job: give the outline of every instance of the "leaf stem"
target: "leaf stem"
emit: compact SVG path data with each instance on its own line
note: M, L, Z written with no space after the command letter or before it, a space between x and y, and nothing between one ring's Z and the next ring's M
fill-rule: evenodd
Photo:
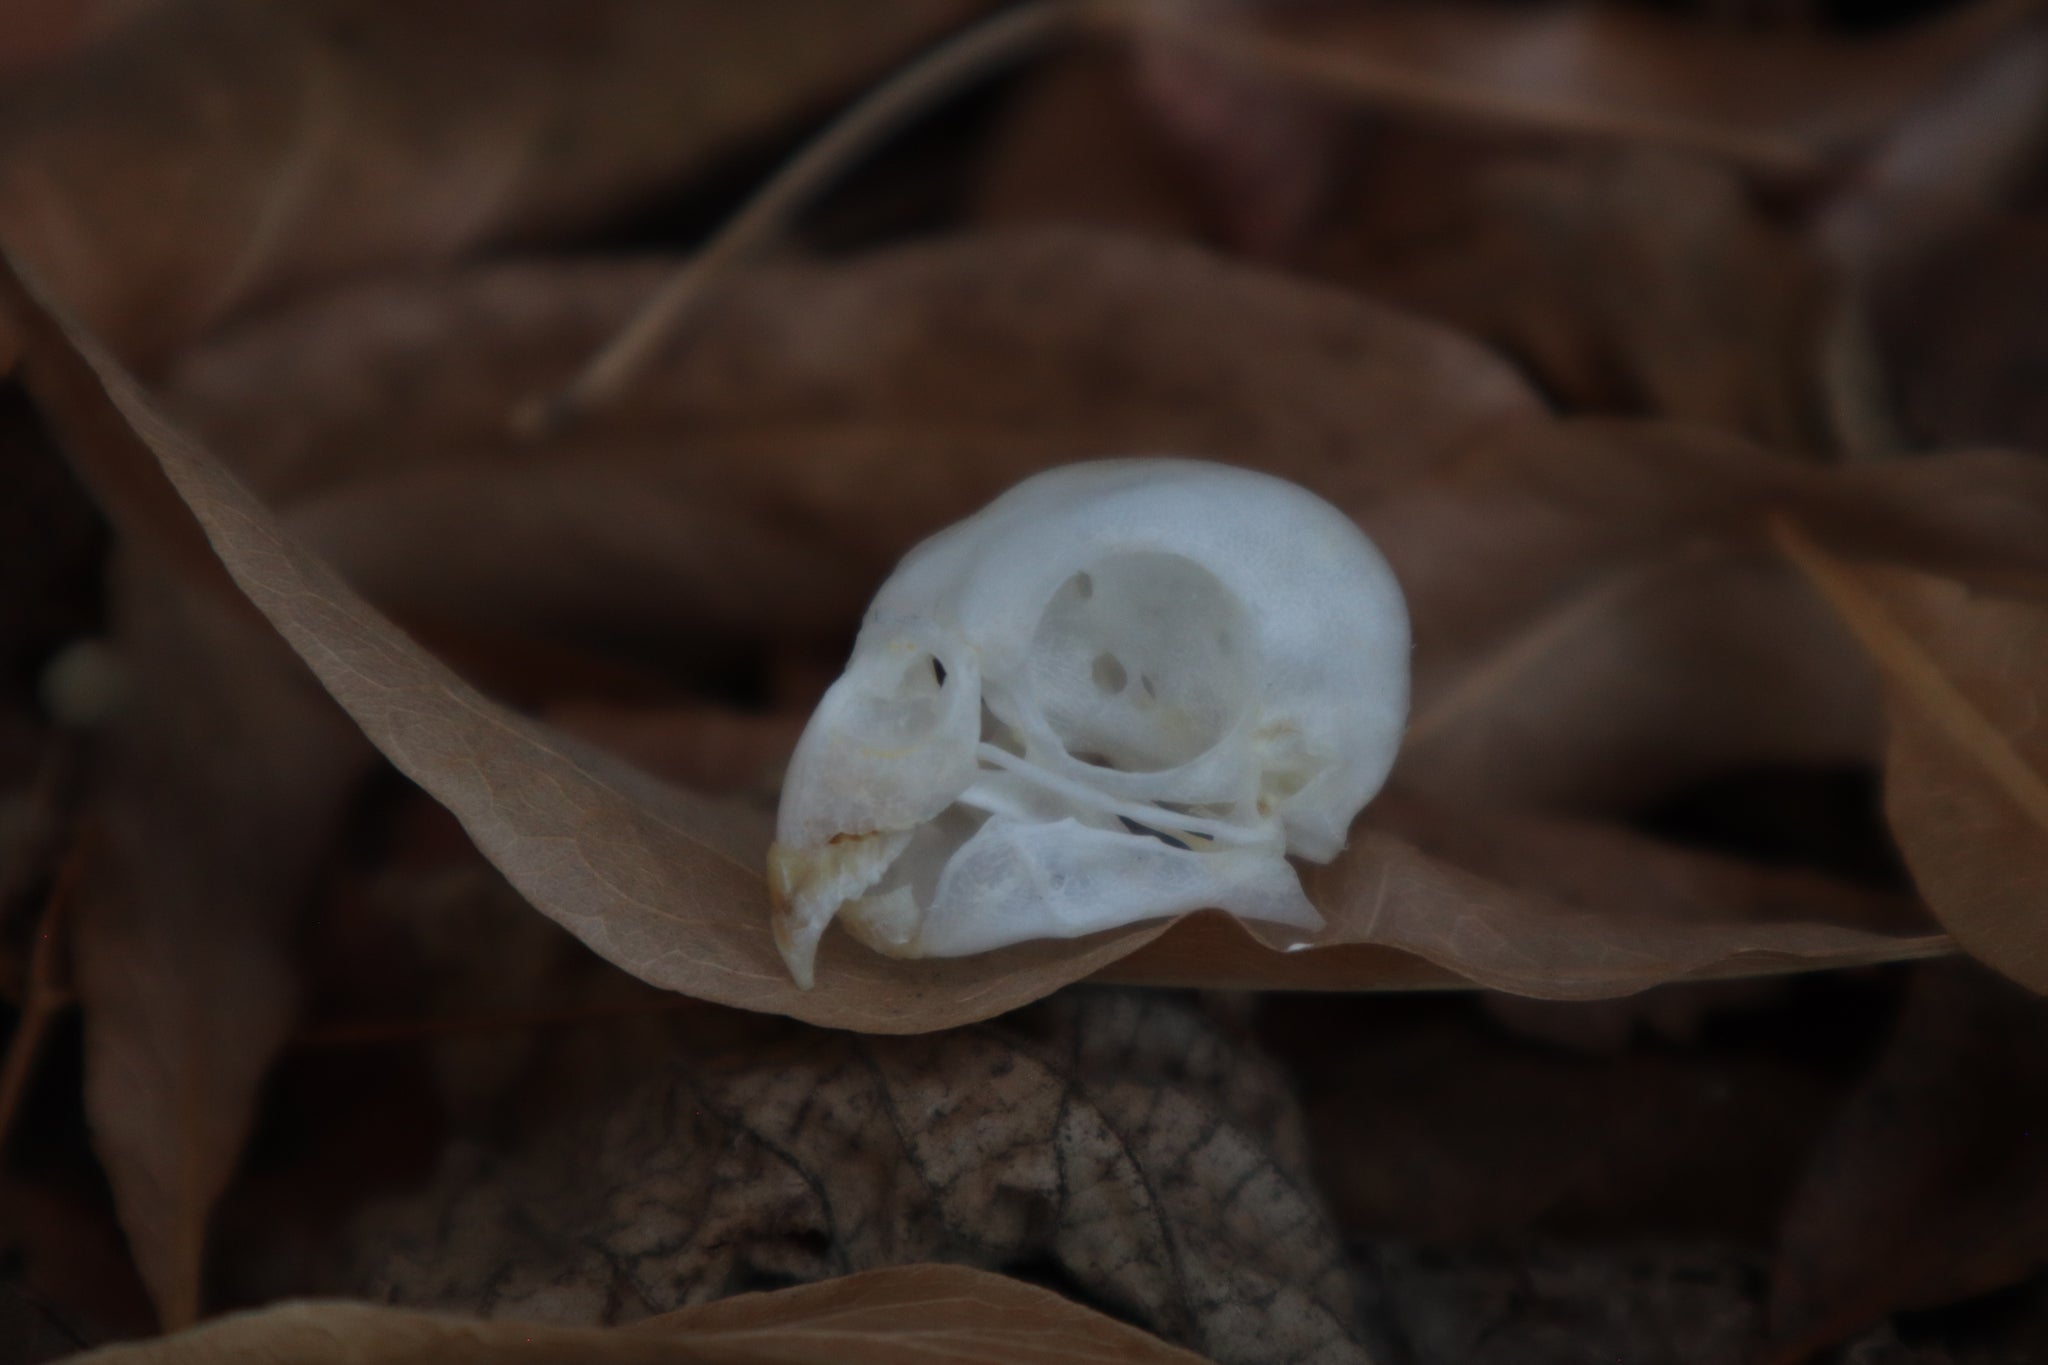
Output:
M623 392L702 302L708 284L779 237L791 219L854 164L935 103L995 69L1033 53L1058 36L1073 31L1094 6L1088 0L1037 0L1003 11L956 34L870 90L785 163L654 295L559 393L521 407L513 418L515 432L530 439L556 434Z

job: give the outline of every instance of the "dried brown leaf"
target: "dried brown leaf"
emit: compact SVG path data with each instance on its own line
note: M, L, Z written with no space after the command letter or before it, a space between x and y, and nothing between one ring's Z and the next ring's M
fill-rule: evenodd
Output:
M1779 525L1779 541L1867 650L1885 684L1891 732L1886 758L1885 805L1892 831L1927 903L1965 950L2037 992L2048 991L2048 930L2040 910L2048 897L2048 733L2041 725L2044 679L2048 679L2048 591L2027 600L1994 595L1930 575L1856 565L1837 558L1787 524Z
M838 541L895 557L912 541L1045 465L1108 454L1176 451L1258 465L1351 501L1429 469L1485 428L1543 410L1513 369L1463 337L1393 309L1191 247L1099 232L1037 230L969 236L891 249L838 265L766 269L735 277L714 293L668 367L569 442L526 447L504 437L506 410L549 385L623 319L662 273L658 265L508 267L440 281L400 281L338 294L221 340L187 363L174 388L176 408L268 491L318 487L461 453L478 464L540 464L663 454L708 485L713 476L733 486L724 501L773 508Z
M163 419L117 362L20 292L13 300L29 348L31 384L117 520L164 527L165 488L187 500L194 522L169 523L165 538L205 534L238 586L384 753L460 818L473 839L530 901L613 961L654 983L704 999L836 1025L890 1033L939 1028L997 1014L1075 980L1163 930L1152 924L1071 942L1044 942L970 959L912 962L885 960L842 940L827 949L817 990L801 991L789 979L768 933L764 821L683 793L485 698L406 637L289 534L242 484Z
M2036 1137L2048 1119L2048 1006L1967 963L1922 968L1888 1050L1815 1149L1803 1184L1787 1213L1771 1292L1772 1363L1791 1365L1896 1311L1938 1306L2018 1282L2048 1261L2048 1193Z
M243 0L167 5L106 44L11 91L0 111L0 234L123 352L155 358L239 306L292 282L390 262L445 259L481 243L590 223L838 94L981 6L977 0L898 0L853 11L827 0L791 0L751 6L611 0L567 10L542 0L469 0L427 8L352 0L278 6Z
M639 768L690 789L713 794L740 792L772 799L779 787L781 774L808 717L805 712L783 711L755 715L702 705L624 707L585 702L569 702L549 708L547 720L565 732L632 761Z
M569 1113L537 1142L512 1156L475 1146L456 1149L429 1192L364 1218L349 1239L362 1266L349 1286L413 1305L553 1322L622 1322L714 1297L759 1275L802 1280L905 1261L945 1258L999 1265L1049 1257L1089 1295L1222 1362L1360 1361L1351 1276L1306 1170L1299 1118L1273 1065L1183 1002L1151 992L1071 992L999 1023L906 1040L804 1033L777 1050L749 1048L700 1061L672 1053L659 1070L607 1106Z
M353 1303L290 1303L232 1317L163 1341L112 1348L79 1359L98 1365L151 1365L290 1361L313 1365L483 1365L508 1359L565 1365L841 1365L1063 1365L1195 1365L1201 1358L1042 1289L986 1272L950 1265L908 1265L773 1292L740 1296L616 1330L480 1322Z
M1761 527L1773 509L1792 509L1845 545L1942 572L1994 578L2048 570L2048 464L2018 456L1960 455L1823 470L1793 466L1728 437L1661 424L1580 421L1506 429L1425 478L1359 508L1360 520L1391 560L1409 598L1416 639L1414 718L1399 775L1431 796L1589 811L1627 811L1741 767L1874 761L1882 747L1878 700L1848 635L1764 544Z
M1254 934L1230 920L1192 919L1103 970L1105 978L1152 983L1323 990L1398 989L1465 983L1546 999L1590 999L1624 994L1672 981L1857 965L1947 953L1947 938L1928 931L1908 901L1806 873L1776 870L1670 846L1612 826L1480 807L1450 808L1385 794L1369 808L1349 847L1328 867L1305 869L1304 883L1329 922L1308 950L1253 952Z
M1090 455L1176 450L1262 464L1333 492L1377 488L1437 462L1485 426L1538 408L1507 368L1462 340L1394 313L1191 250L1099 235L1039 233L916 246L840 267L778 270L734 279L709 302L685 352L652 383L566 439L530 447L505 434L505 413L525 395L544 390L629 311L660 273L646 266L516 268L354 290L247 329L202 350L179 372L174 401L365 593L406 618L517 630L682 665L681 637L840 643L874 586L909 545L1041 467Z
M299 1005L298 930L346 804L374 754L275 638L218 598L194 591L154 562L129 560L114 577L114 639L130 681L131 700L100 740L75 936L77 990L85 1018L86 1096L96 1150L105 1166L134 1256L166 1325L186 1326L199 1314L207 1220L241 1153L265 1073L292 1026Z

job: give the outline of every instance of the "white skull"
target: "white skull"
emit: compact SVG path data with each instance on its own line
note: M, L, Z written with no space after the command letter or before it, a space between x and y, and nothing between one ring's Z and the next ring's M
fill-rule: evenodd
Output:
M1064 467L1034 477L910 552L872 602L845 673L825 694L788 768L770 867L777 941L796 980L809 987L817 941L836 916L873 949L903 957L965 955L1037 938L1076 936L1207 906L1311 931L1321 925L1286 854L1327 862L1342 848L1351 819L1386 779L1407 717L1409 634L1403 598L1387 564L1351 520L1306 490L1262 473L1182 459L1124 459Z

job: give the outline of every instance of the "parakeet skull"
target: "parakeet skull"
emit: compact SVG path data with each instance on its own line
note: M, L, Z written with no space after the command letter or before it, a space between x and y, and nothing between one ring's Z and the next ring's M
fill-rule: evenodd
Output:
M777 940L795 978L808 987L818 939L836 916L873 949L903 957L964 955L1044 937L1071 937L1207 906L1308 931L1321 927L1287 855L1325 862L1342 848L1350 821L1385 780L1405 725L1410 646L1404 600L1385 562L1351 520L1306 490L1267 475L1205 462L1160 458L1083 463L1039 474L911 551L872 602L845 673L826 693L795 751L786 779L770 867Z

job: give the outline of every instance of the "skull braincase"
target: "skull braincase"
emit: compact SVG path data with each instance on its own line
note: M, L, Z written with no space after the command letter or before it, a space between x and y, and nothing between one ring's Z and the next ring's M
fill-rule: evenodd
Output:
M960 956L1037 938L1071 937L1207 906L1308 931L1321 926L1286 855L1326 861L1342 848L1350 821L1386 779L1406 719L1409 637L1403 598L1386 563L1350 519L1306 490L1270 476L1207 462L1164 458L1102 461L1043 472L910 552L873 601L845 673L825 695L796 750L786 780L770 868L778 943L797 980L809 986L818 938L836 916L870 947L898 956Z

